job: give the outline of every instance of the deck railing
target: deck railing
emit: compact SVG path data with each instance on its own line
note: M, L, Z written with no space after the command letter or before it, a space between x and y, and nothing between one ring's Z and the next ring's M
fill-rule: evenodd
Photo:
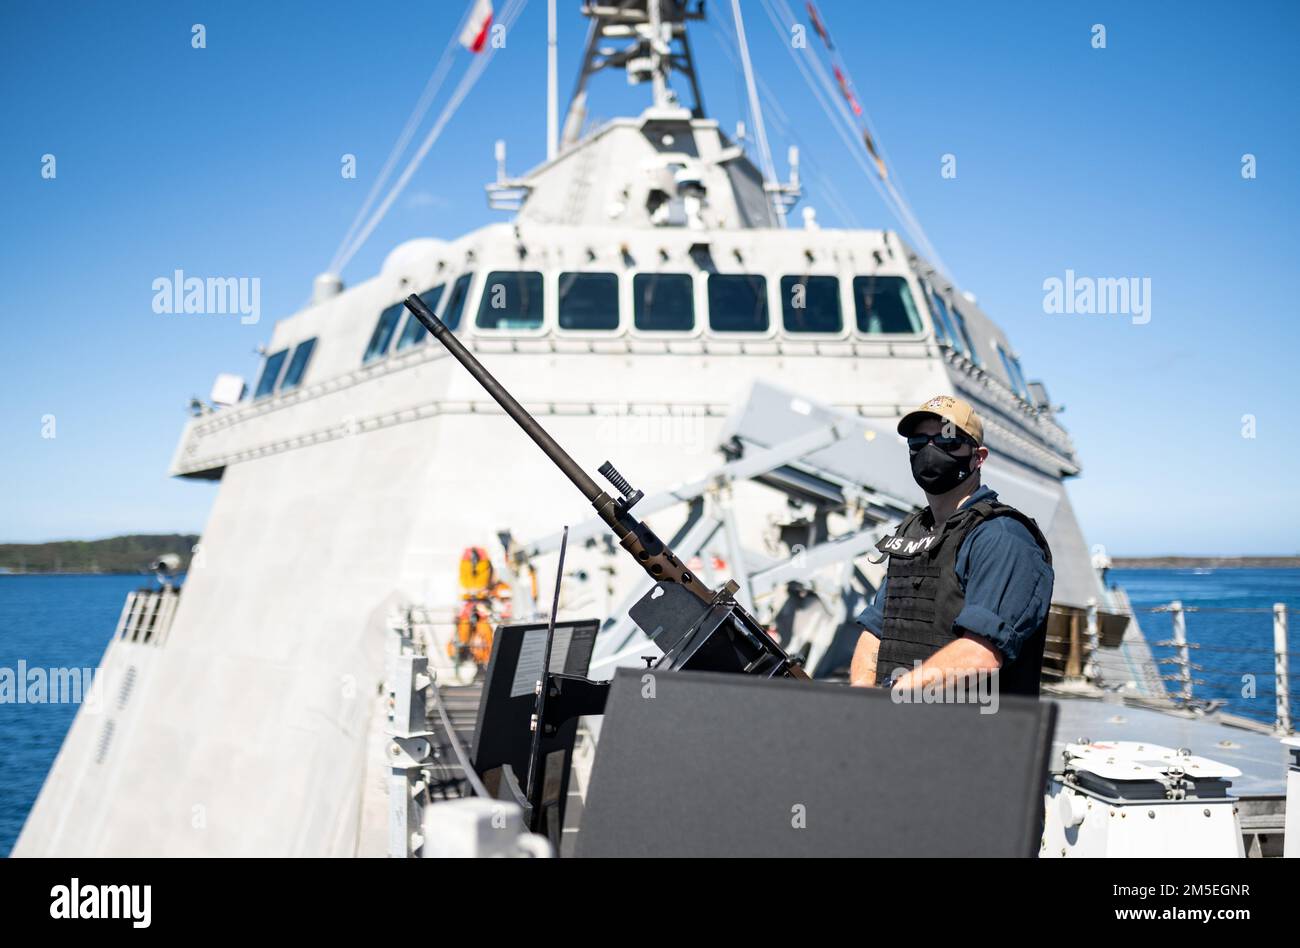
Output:
M167 639L179 600L179 590L169 585L159 589L141 589L128 593L115 632L115 639L156 646L162 646Z
M1274 729L1280 734L1293 734L1289 661L1296 656L1288 651L1288 617L1300 613L1283 603L1276 603L1270 608L1186 606L1179 600L1167 604L1135 610L1156 614L1168 613L1171 618L1171 638L1153 643L1157 647L1172 648L1172 655L1158 659L1159 665L1172 666L1173 672L1160 677L1176 686L1171 698L1189 707L1208 704L1218 706L1242 697L1246 678L1257 679L1272 677L1274 681L1275 711ZM1273 648L1196 643L1188 639L1187 618L1189 613L1271 615L1273 620ZM1245 657L1262 665L1266 656L1272 656L1272 670L1264 670L1259 667L1224 667L1221 661L1229 656ZM1205 656L1199 663L1192 660L1193 652ZM1220 656L1218 667L1210 661L1210 656Z
M420 851L424 843L423 826L425 807L439 797L490 796L471 763L466 749L445 704L436 669L430 666L427 616L421 610L399 609L389 616L385 663L389 780L389 856L405 859Z

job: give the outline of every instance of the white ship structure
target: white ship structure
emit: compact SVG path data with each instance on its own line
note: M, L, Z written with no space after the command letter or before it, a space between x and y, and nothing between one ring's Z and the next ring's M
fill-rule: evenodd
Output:
M1185 744L1162 680L1121 592L1104 586L1066 490L1081 461L1042 383L1024 378L1013 343L996 322L911 241L893 230L821 228L800 200L797 165L778 183L765 144L729 134L702 109L687 32L703 12L678 0L585 3L591 28L577 88L549 160L516 179L499 173L488 198L514 217L447 240L416 238L392 249L378 274L347 288L331 273L318 278L312 303L274 325L260 377L245 396L218 395L185 425L171 467L175 477L220 482L209 519L182 589L134 595L98 670L104 701L78 714L18 841L15 855L385 855L389 850L385 645L395 621L420 626L439 680L453 683L466 668L447 656L464 600L462 553L476 547L492 558L516 618L545 613L561 524L572 526L560 616L607 618L591 667L597 679L654 651L624 615L646 581L593 523L588 505L400 304L417 292L586 469L611 459L650 496L640 512L714 583L737 577L741 598L820 674L833 674L858 634L852 619L882 578L870 544L922 500L894 426L903 412L940 392L962 396L982 414L991 455L984 480L1039 523L1053 550L1056 578L1045 682L1052 691L1082 695L1061 726ZM609 73L644 82L650 103L641 114L592 125L584 119L589 93ZM1167 721L1166 732L1107 731L1100 695L1127 697L1126 715Z

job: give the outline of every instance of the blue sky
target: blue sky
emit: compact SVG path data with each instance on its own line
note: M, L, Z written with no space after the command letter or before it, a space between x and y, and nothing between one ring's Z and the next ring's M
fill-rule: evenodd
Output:
M1291 434L1297 331L1291 275L1297 255L1297 3L886 3L827 0L820 5L915 210L954 276L1008 332L1029 377L1045 379L1086 468L1070 490L1088 539L1116 553L1300 553L1300 518L1284 473L1300 467L1300 449ZM191 394L205 396L219 370L252 376L274 320L297 310L338 245L464 8L460 0L412 3L8 3L0 39L0 279L0 379L0 541L28 541L152 531L201 531L216 488L165 477ZM400 201L343 273L350 283L372 276L390 247L413 236L451 237L493 220L480 187L493 176L492 141L507 138L511 171L522 171L544 157L544 3L534 0ZM896 226L816 106L756 0L743 0L753 55L804 149L808 202L824 225ZM257 326L229 317L172 317L153 313L151 281L179 269L195 275L259 276L263 318ZM1152 321L1043 314L1043 280L1071 269L1080 275L1151 278ZM743 85L708 27L695 37L707 109L729 129L744 114ZM561 0L561 94L570 89L585 27L576 0ZM591 112L604 117L639 108L643 95L612 78L597 86ZM854 219L837 216L822 188L831 179ZM341 178L340 157L357 155L358 178ZM1091 48L1092 24L1106 24L1107 49ZM207 49L190 47L193 23L207 27ZM783 175L785 134L768 128ZM1244 153L1256 155L1258 178L1241 178ZM940 176L942 155L957 156L957 178ZM56 155L57 178L41 178L42 155ZM711 2L710 15L727 22L729 3ZM1255 438L1242 437L1243 415L1255 416ZM45 416L55 416L56 438L41 437Z

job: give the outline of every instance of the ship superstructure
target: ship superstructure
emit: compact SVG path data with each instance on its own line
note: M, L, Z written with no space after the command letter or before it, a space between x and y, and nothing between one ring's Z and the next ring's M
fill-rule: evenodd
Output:
M988 484L1038 521L1052 546L1056 568L1055 608L1078 640L1086 614L1100 629L1093 674L1108 686L1157 695L1162 688L1138 631L1098 578L1064 484L1081 465L1041 383L1025 380L1010 339L975 302L893 230L821 228L811 213L791 227L799 180L777 183L702 110L686 30L698 11L684 2L622 2L585 7L593 25L576 94L554 156L522 177L500 176L488 189L493 203L518 209L513 219L448 240L414 239L393 249L378 274L349 288L327 273L309 306L274 325L261 375L245 399L207 409L186 424L171 467L177 477L221 481L209 522L165 634L114 637L101 668L102 710L79 713L15 849L16 854L377 855L386 851L382 772L384 648L391 615L416 605L451 624L458 596L457 565L466 547L500 550L499 532L521 546L590 517L581 497L518 436L511 423L405 312L400 300L417 292L588 470L610 457L650 492L697 479L717 467L736 419L761 385L853 419L883 453L870 488L908 505L924 501L906 474L906 451L892 431L900 414L935 394L954 393L972 402L986 421ZM606 617L633 589L637 578L594 541L571 550L565 613ZM744 482L728 497L740 535L727 549L789 547L784 528L799 517L783 496ZM588 79L616 69L650 84L652 104L642 114L584 129ZM864 601L881 575L865 558L836 581ZM544 589L551 588L554 557L542 543L530 559ZM664 507L654 524L667 537L688 521L689 510ZM759 608L775 622L793 593L783 584ZM695 92L689 107L673 93L674 76ZM831 633L847 629L853 602L835 615ZM854 514L843 509L827 523L839 530ZM639 662L621 641L619 662Z

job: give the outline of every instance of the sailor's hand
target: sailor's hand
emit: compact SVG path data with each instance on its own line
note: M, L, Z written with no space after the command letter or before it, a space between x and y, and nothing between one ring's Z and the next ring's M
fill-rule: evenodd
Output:
M909 691L918 686L923 688L932 684L942 685L945 673L943 668L924 665L906 672L895 680L891 686L894 691Z
M999 668L1002 663L1001 654L989 640L970 633L966 633L949 643L924 661L920 668L914 668L900 677L892 686L897 690L906 690L934 685L942 688L947 681L965 678L978 674L985 674Z

